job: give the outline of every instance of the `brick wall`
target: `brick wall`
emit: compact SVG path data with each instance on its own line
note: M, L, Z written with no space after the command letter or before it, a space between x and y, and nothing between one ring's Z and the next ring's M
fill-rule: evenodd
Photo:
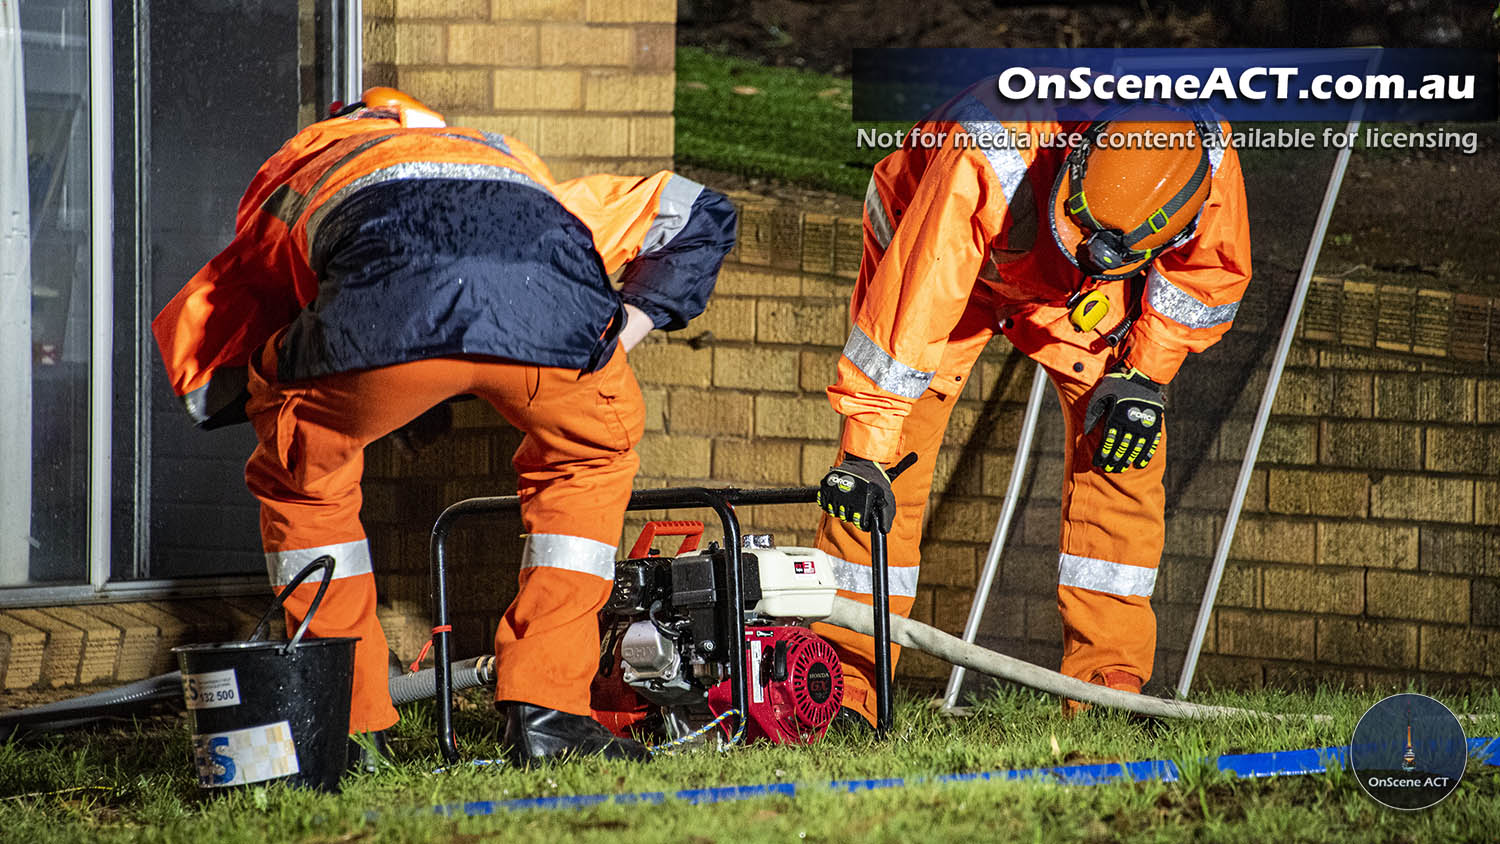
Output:
M364 4L365 83L398 87L444 113L450 123L515 135L543 157L559 180L598 170L640 175L670 166L673 149L675 3L670 0L369 0Z

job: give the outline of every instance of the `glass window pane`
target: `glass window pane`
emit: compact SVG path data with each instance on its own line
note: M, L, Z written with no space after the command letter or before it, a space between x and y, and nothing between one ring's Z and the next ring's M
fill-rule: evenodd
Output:
M88 568L88 393L91 311L87 3L82 0L0 0L0 113L0 224L5 246L0 251L0 499L0 586L86 581Z
M149 108L143 133L147 144L143 230L149 242L147 319L159 311L198 269L231 242L236 205L256 170L298 128L303 85L298 36L312 34L310 6L304 23L297 3L224 4L215 0L173 0L149 3L149 69L144 72ZM196 429L165 382L154 347L146 364L152 367L149 408L148 566L141 574L151 579L264 572L258 527L258 506L244 486L243 467L256 441L248 424L206 432Z

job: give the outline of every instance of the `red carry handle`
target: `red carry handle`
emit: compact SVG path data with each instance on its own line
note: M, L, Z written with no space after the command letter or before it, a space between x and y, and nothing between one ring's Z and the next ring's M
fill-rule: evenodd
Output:
M704 522L693 520L669 521L652 521L645 524L629 555L633 559L643 558L649 554L653 540L658 536L680 536L685 537L677 551L678 555L695 550L704 530Z

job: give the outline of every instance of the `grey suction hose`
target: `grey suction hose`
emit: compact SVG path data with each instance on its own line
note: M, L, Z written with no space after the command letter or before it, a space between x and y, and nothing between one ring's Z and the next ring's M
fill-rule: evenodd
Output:
M181 695L181 673L174 671L92 694L14 712L0 713L0 739L19 727L42 730L54 729L85 723L112 715L122 715L138 709L143 709L155 702Z
M1281 720L1312 719L1315 723L1332 721L1328 715L1279 715L1241 708L1205 705L1157 698L1092 684L971 644L923 623L893 615L891 619L892 643L919 650L964 668L1074 700L1154 717L1201 720L1243 717L1270 718ZM867 635L874 635L869 606L836 596L832 613L824 622Z
M428 668L415 672L402 674L391 678L389 685L392 702L397 706L436 696L435 674L433 669ZM454 689L458 690L493 685L495 681L494 657L490 655L452 663L450 669Z

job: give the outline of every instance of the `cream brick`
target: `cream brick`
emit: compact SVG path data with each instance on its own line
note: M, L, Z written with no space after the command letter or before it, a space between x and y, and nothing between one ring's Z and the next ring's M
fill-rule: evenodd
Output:
M656 384L707 387L711 383L712 369L712 353L707 349L695 349L684 344L661 342L645 342L630 351L630 363L642 384Z
M633 27L634 41L634 65L637 69L671 71L675 65L675 26L671 24L638 24Z
M540 28L540 63L545 66L628 66L632 64L634 41L630 27L594 26L582 24L547 24Z
M428 18L446 20L489 17L490 11L490 0L394 0L394 15L399 18Z
M1308 566L1274 566L1264 568L1262 575L1262 595L1265 608L1320 614L1359 615L1364 610L1364 588L1365 570L1357 568L1313 567Z
M842 353L838 351L828 350L824 351L805 351L801 353L799 384L803 391L814 393L822 392L835 381L837 374L837 363Z
M795 485L800 474L800 445L796 443L756 441L736 441L719 439L715 442L712 471L714 479L728 482L734 485Z
M1471 522L1474 510L1474 482L1469 480L1415 475L1389 475L1372 485L1370 493L1370 514L1378 518L1411 519L1428 521Z
M450 125L461 126L499 133L518 139L530 146L534 145L536 139L539 134L539 117L535 115L503 114L458 114L450 116ZM552 171L555 177L557 170L554 165Z
M755 325L755 304L753 299L722 296L713 296L709 301L704 313L692 320L687 330L694 336L716 341L728 340L735 341L749 341L754 339Z
M795 391L798 385L798 355L797 351L762 347L743 348L719 348L714 351L713 379L715 386L756 390Z
M498 20L535 20L558 21L578 21L584 18L585 0L494 0L493 17Z
M837 447L830 444L807 444L802 447L801 466L801 478L800 483L808 486L817 485L832 466L837 458Z
M630 137L629 146L631 155L641 156L664 155L669 156L674 153L674 118L668 114L661 116L635 116L630 118Z
M365 65L383 62L393 62L397 60L396 32L397 26L394 20L369 17L368 13L363 21L362 30L363 56ZM305 60L301 63L305 66L309 63Z
M493 72L493 106L499 110L576 111L581 105L581 72L573 70L502 69Z
M648 112L659 112L670 113L673 109L675 96L675 77L668 73L640 73L609 71L596 71L588 74L585 80L585 107L591 111Z
M404 91L441 112L452 112L464 109L488 108L490 104L490 73L482 69L420 69L414 70L402 68L399 74L399 84Z
M1317 527L1317 563L1324 565L1355 565L1382 568L1415 569L1418 564L1419 530L1416 526L1360 521L1319 521Z
M1311 617L1287 614L1232 610L1217 611L1219 652L1231 655L1312 661L1315 655L1315 620Z
M760 342L843 347L847 336L845 325L847 307L834 303L813 303L796 300L768 300L757 302L757 338Z
M455 24L448 27L448 63L457 65L470 64L513 66L535 66L538 61L538 29L535 25L501 23L497 24Z
M755 402L755 432L758 437L772 437L819 440L833 440L838 437L840 428L840 417L823 401L813 398L758 395Z
M1469 622L1470 587L1468 579L1440 575L1374 570L1370 570L1366 576L1367 614L1372 617L1395 618L1462 624Z
M1315 472L1292 470L1272 470L1268 477L1269 508L1271 512L1333 516L1363 516L1367 513L1370 485L1368 476L1362 473L1342 472Z
M651 477L704 479L710 475L712 443L708 438L647 433L636 448L641 458L640 474Z
M586 19L591 22L631 22L676 23L677 3L673 0L587 0Z
M715 289L715 296L735 295L742 296L796 296L800 294L801 276L795 273L774 273L756 270L740 264L726 263L721 271Z
M1232 558L1246 560L1260 560L1289 563L1312 563L1315 559L1315 527L1314 523L1265 518L1245 518L1238 523L1230 552Z
M630 118L620 117L560 115L544 115L539 118L538 153L544 156L623 156L629 154L630 138Z
M441 24L403 22L394 27L394 61L403 65L443 64L445 60L446 28Z
M686 388L671 390L667 429L674 434L686 433L746 437L750 436L753 414L753 399L751 394L726 390L703 390Z

